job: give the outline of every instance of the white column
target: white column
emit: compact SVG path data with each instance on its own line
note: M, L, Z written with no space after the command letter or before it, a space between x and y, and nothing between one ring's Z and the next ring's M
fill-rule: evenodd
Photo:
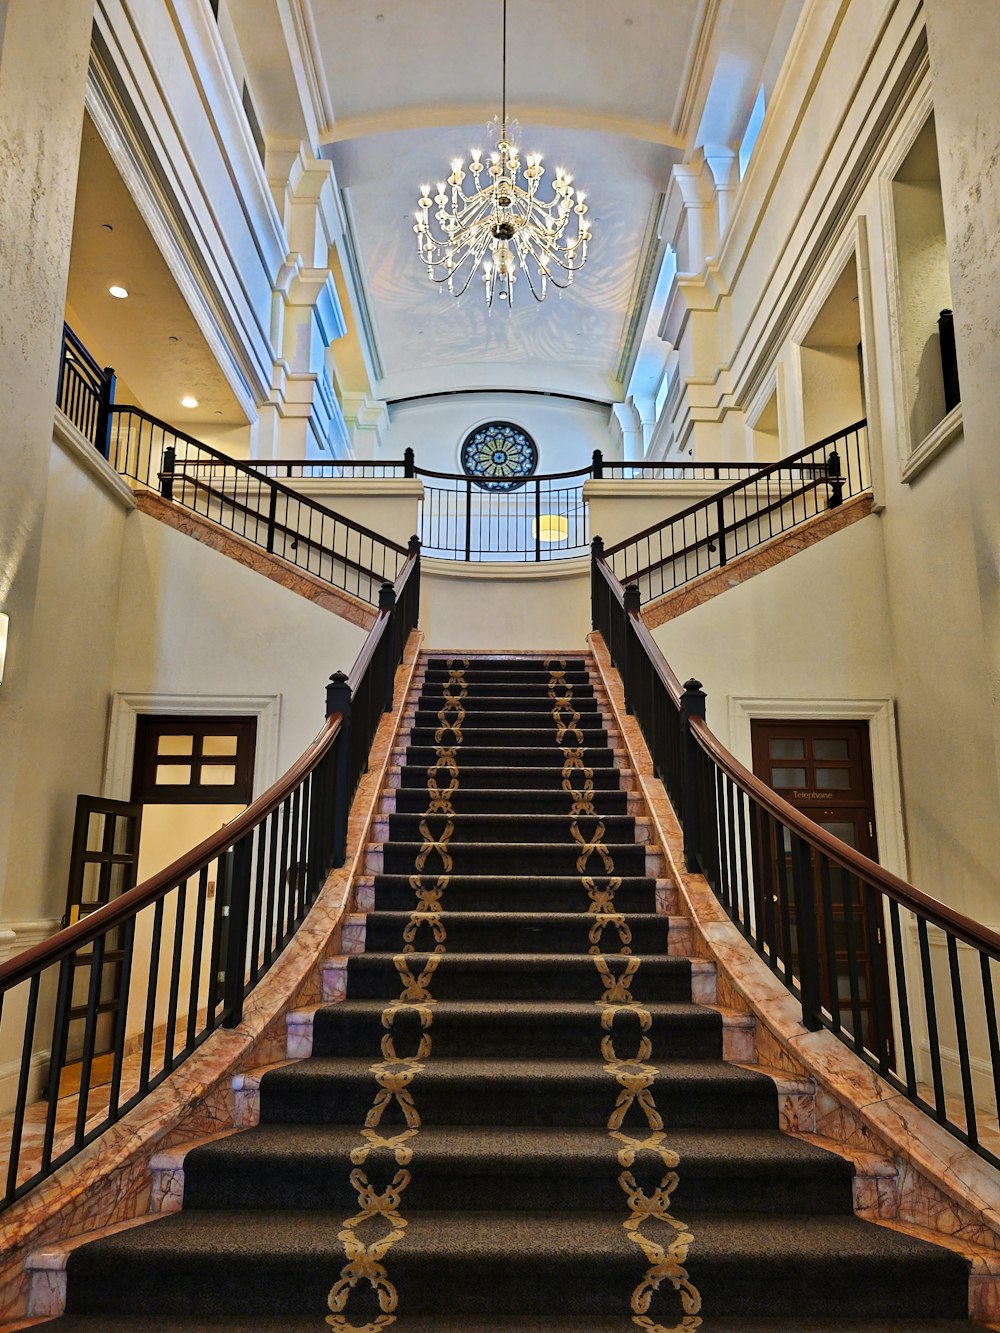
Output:
M11 616L6 669L0 695L0 918L31 914L30 906L16 903L6 882L11 814L27 688L28 651L31 640L71 240L94 0L8 0L0 6L0 242L0 545L0 609Z
M725 237L740 183L738 154L732 149L725 147L705 147L705 159L714 181L716 193L716 212L717 230L720 241Z
M612 431L616 426L621 442L622 456L625 461L640 461L643 457L643 443L642 424L631 401L612 404Z
M991 701L991 725L998 770L1000 766L1000 466L997 438L1000 415L1000 174L997 157L997 72L1000 67L1000 25L992 8L973 0L924 0L954 312L970 503Z

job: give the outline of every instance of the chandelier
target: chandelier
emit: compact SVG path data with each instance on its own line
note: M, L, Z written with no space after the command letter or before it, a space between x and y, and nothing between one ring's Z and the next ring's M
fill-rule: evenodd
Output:
M511 308L518 271L524 275L533 298L540 302L545 298L549 285L566 289L586 262L591 235L584 192L574 190L571 174L557 167L548 201L538 197L545 170L540 152L522 157L508 137L506 93L506 58L507 0L503 0L502 109L497 147L484 162L482 150L472 150L468 171L462 158L453 159L447 182L439 182L432 202L429 185L422 185L415 225L419 257L426 266L428 278L459 299L479 272L489 308L496 296ZM464 184L471 173L473 193L467 195ZM577 220L575 230L567 237L574 214Z

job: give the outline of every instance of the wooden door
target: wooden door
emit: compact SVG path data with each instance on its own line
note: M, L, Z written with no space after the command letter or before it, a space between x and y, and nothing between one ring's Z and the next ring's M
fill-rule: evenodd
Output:
M798 810L845 843L876 861L878 855L867 721L812 722L752 720L751 727L754 772ZM864 1044L875 1054L892 1054L878 1050L875 1015L879 1006L888 1014L888 977L884 927L862 884L834 867L824 879L817 865L815 877L822 1003L854 1035L859 1027ZM794 904L789 904L788 941L784 940L781 913L760 911L760 922L772 921L773 946L797 968L797 951ZM785 883L791 884L790 847L787 836L783 850ZM852 979L849 959L852 952L857 962Z
M142 812L139 804L79 795L77 801L64 926L72 925L135 886ZM120 1006L122 948L120 928L109 935L103 956L95 1012L92 1018L95 1034L94 1060L91 1072L91 1086L110 1080L114 1032ZM78 1091L80 1079L79 1056L87 1023L92 951L89 947L76 955L72 981L65 1061L61 1070L51 1070L50 1087L58 1087L58 1097L70 1095Z

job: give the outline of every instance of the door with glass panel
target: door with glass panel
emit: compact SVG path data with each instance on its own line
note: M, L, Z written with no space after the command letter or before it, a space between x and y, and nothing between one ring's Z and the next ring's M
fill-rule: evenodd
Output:
M875 861L878 857L868 729L865 721L810 722L752 720L751 729L754 772L788 802L833 835ZM889 999L884 924L864 886L854 877L833 866L823 877L817 866L814 887L819 938L822 1004L855 1036L859 1031L866 1046L876 1054L892 1054L876 1050L876 1013L879 1008L887 1015ZM797 971L798 952L794 902L783 886L791 885L791 843L786 831L783 847L760 859L760 864L773 866L771 884L761 875L757 890L759 920L772 948ZM781 911L773 909L779 897L783 899Z

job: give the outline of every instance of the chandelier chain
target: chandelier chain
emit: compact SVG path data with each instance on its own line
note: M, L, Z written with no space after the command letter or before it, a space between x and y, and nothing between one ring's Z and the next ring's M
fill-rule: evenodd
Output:
M485 162L481 150L472 149L468 170L462 158L453 159L448 180L439 182L432 201L430 184L422 186L415 219L418 253L430 281L443 285L457 298L462 296L477 273L481 275L488 308L497 296L511 308L518 274L522 274L535 301L543 301L550 285L565 289L587 261L591 233L585 194L573 187L572 176L560 167L555 172L550 199L538 196L543 175L542 153L528 153L522 162L520 151L508 138L507 109L507 0L502 0L502 103L499 141ZM463 184L471 173L474 192L467 194ZM576 233L567 235L572 218L576 217Z

